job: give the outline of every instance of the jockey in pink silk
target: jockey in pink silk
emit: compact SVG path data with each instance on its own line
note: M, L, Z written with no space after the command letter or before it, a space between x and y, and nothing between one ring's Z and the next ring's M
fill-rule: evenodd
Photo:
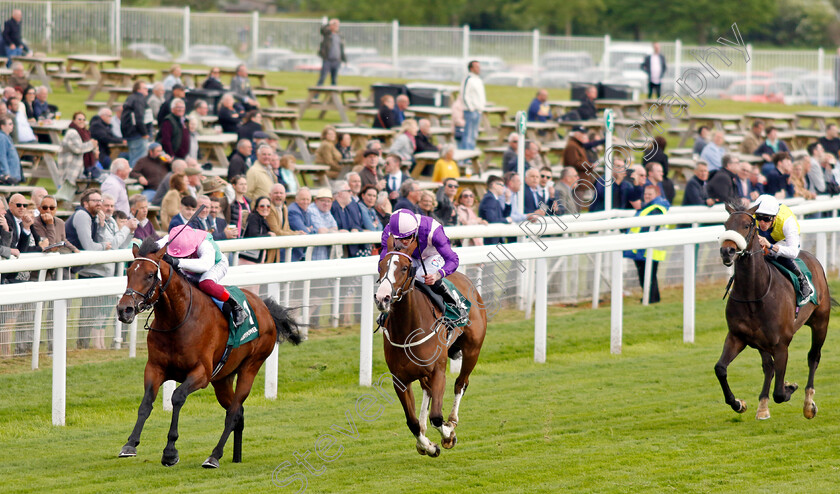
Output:
M222 254L218 246L213 239L211 234L202 230L197 230L185 224L172 229L169 234L160 239L157 244L160 249L169 241L170 236L175 239L168 247L163 259L174 268L180 268L191 281L197 281L199 289L205 293L223 302L223 312L227 318L233 315L233 324L238 327L247 319L247 313L230 295L227 289L218 283L226 274L228 266L227 257Z

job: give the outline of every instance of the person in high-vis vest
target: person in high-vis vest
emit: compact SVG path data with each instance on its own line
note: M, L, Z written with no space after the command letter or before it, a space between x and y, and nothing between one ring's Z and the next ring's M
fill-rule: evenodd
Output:
M665 214L670 206L666 199L660 196L660 192L657 186L653 185L647 185L644 190L643 201L641 208L637 211L635 216L639 217L653 215ZM665 260L666 254L664 250L653 249L652 256L652 267L650 288L649 303L656 303L660 301L660 294L658 288L657 275L658 263ZM646 256L646 248L624 251L624 256L633 260L636 266L640 285L644 289L644 284ZM628 233L642 233L650 231L650 227L634 227L629 229Z
M803 306L814 291L810 282L793 260L798 257L801 248L800 229L796 216L786 205L780 203L774 196L765 194L759 196L752 206L758 206L754 215L757 222L759 233L759 244L766 250L766 255L771 257L777 262L794 273L799 278Z
M174 239L168 247L163 259L174 268L180 268L191 281L198 281L198 286L201 291L223 302L223 312L226 317L233 317L233 324L238 327L244 323L247 317L247 313L230 295L226 288L218 283L226 274L228 266L228 261L226 256L222 254L211 234L205 231L194 229L186 224L174 228L166 235L157 242L158 248L162 248L168 242L170 237Z

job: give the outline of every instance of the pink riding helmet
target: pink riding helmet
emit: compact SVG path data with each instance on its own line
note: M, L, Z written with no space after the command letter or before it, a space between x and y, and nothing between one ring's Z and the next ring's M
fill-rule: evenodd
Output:
M391 234L396 238L406 238L415 234L419 227L419 222L415 214L406 209L400 209L393 212L390 218L389 223Z
M207 232L200 230L196 230L186 225L180 225L172 229L169 234L170 239L174 238L167 248L167 253L173 257L182 258L192 255L200 244L206 239ZM182 230L187 230L182 233L179 234Z

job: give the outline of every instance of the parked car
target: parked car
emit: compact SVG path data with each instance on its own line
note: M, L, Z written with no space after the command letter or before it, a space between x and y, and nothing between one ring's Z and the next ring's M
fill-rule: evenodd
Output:
M369 59L373 59L379 56L378 50L374 48L352 47L345 47L345 55L348 63L358 63Z
M290 49L276 48L261 48L256 50L256 67L260 69L275 71L283 70L279 67L281 67L285 58L286 58L295 54Z
M221 45L191 45L188 54L180 57L177 61L181 63L201 64L209 66L216 66L226 68L234 68L244 62L236 56L231 48Z
M575 73L593 67L594 65L591 55L586 52L576 52L555 51L546 53L540 57L539 62L540 69L553 72L566 72Z
M484 78L484 83L487 85L511 86L518 87L535 87L534 79L532 75L514 72L497 72L499 73L492 74Z
M735 101L747 101L761 103L784 103L784 95L778 84L772 79L751 80L748 85L747 80L740 80L733 83L725 92L720 95L720 99L729 99ZM749 97L747 94L747 89L749 89Z
M808 104L819 105L820 103L818 95L820 82L822 85L822 97L821 102L823 106L836 106L837 102L836 85L837 83L831 75L825 73L821 74L814 72L796 79L793 83L793 95L785 101L790 104Z
M653 50L650 43L641 43L615 42L610 44L606 54L600 65L603 69L603 66L616 67L622 64L628 57L637 63L637 68L640 66L645 56L652 54Z
M126 48L124 53L126 57L140 58L144 58L155 61L165 62L169 62L173 60L173 56L163 45L154 43L131 43Z
M771 72L774 78L778 80L787 80L791 81L791 82L800 77L808 75L810 72L810 70L799 67L776 67Z

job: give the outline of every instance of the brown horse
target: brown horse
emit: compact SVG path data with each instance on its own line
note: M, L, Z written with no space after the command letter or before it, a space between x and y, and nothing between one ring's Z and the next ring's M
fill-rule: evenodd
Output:
M409 254L417 248L416 238L403 247L394 248L394 241L392 237L388 241L388 254L379 262L380 286L376 294L376 302L380 311L389 313L384 328L384 354L390 372L395 376L394 387L404 409L408 427L417 440L416 449L422 455L439 456L441 448L426 437L427 418L441 434L441 444L448 449L454 447L456 441L455 428L458 422L458 412L461 400L469 383L469 377L476 364L486 332L487 319L483 301L468 278L457 271L448 277L472 304L467 325L462 328L453 328L447 340L448 331L440 313L430 299L415 289L415 271ZM462 366L454 387L454 403L447 421L443 421L442 404L445 389L447 357L455 355L462 351ZM423 392L419 422L415 412L415 402L410 383L418 379Z
M135 259L127 270L127 289L117 305L119 320L128 324L142 311L154 307L154 325L147 335L148 357L144 375L144 396L140 405L136 425L118 457L135 457L142 429L152 409L159 388L166 379L183 383L174 392L172 398L173 409L168 441L161 460L164 466L173 466L180 460L174 444L178 437L179 412L189 394L212 383L218 402L226 411L224 430L218 443L202 466L206 468L218 468L229 433L234 432L233 463L241 462L242 433L244 426L244 402L250 392L255 376L277 341L284 339L298 345L301 340L296 323L281 306L270 299L261 300L251 292L244 291L259 328L259 337L232 350L225 365L214 373L214 368L222 358L229 337L228 322L209 296L200 291L163 260L167 248L158 249L156 243L147 238L141 246L133 249Z
M799 256L807 265L812 274L813 285L818 295L818 306L808 302L796 313L797 302L792 283L765 259L758 240L758 228L753 216L758 206L748 209L726 205L726 210L730 215L725 224L726 231L720 238L720 253L723 263L727 266L734 264L734 285L726 309L726 317L729 329L721 356L714 369L723 391L726 403L739 413L745 412L747 408L745 401L735 398L727 383L727 367L747 345L759 351L765 376L756 417L761 420L769 418L769 388L775 372L774 402L779 403L788 401L799 386L784 381L788 356L788 348L796 331L806 323L812 330L812 342L808 357L809 374L806 388L803 412L806 418L811 419L817 414L817 407L813 400L814 392L814 375L820 360L822 346L825 341L831 306L838 304L831 298L823 269L818 260L808 252L801 250Z

